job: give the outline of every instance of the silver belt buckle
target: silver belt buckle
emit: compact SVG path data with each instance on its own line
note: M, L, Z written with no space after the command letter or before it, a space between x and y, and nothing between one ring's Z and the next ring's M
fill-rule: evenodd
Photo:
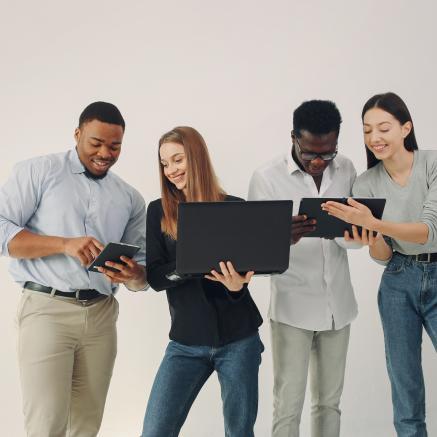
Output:
M424 259L420 259L420 255L424 255L423 254L419 254L414 256L415 261L423 263L430 263L431 261L431 253L426 253L427 257L424 261Z
M80 291L80 289L76 289L75 291L75 295L76 301L80 303L84 306L87 306L89 303L89 299L79 299Z

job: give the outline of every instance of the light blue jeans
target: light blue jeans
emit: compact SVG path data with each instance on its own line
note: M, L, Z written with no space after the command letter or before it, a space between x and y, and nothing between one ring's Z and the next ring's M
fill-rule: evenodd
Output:
M421 356L422 334L424 326L437 351L437 263L426 263L414 261L411 257L403 256L395 253L386 268L382 277L378 298L378 302L384 333L387 367L392 389L392 398L394 413L394 424L399 437L426 437L427 433L425 421L425 388L422 369Z
M152 387L145 415L142 437L178 437L181 428L194 401L203 385L212 373L216 371L220 382L226 437L254 437L253 428L256 420L258 401L258 371L264 347L258 333L244 339L216 348L205 346L186 346L174 341L170 341Z

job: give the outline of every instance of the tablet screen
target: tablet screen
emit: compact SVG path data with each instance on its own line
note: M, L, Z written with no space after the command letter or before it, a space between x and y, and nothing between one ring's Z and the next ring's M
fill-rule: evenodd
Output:
M352 225L345 222L335 217L328 215L328 213L322 209L321 204L331 200L345 204L347 203L347 198L302 198L301 201L298 215L305 215L310 219L317 219L316 230L303 236L306 237L333 238L340 237L344 237L344 231L348 230L351 236L352 230ZM386 199L378 198L353 198L357 201L365 205L371 210L374 217L381 219L385 205ZM361 231L360 226L357 230Z
M140 247L133 245L126 244L122 243L117 243L109 242L95 260L92 263L88 268L88 271L95 272L99 273L97 269L99 267L103 267L109 270L115 271L119 271L104 265L106 261L110 261L118 263L123 263L120 259L121 256L132 258L139 251Z

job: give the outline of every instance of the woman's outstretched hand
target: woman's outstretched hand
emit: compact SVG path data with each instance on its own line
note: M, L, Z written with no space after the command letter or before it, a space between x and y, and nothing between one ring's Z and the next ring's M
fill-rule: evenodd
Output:
M364 227L362 228L373 230L375 219L370 209L366 206L358 202L352 198L347 198L347 205L333 201L328 201L322 204L322 209L328 213L328 214L338 218L348 223Z
M209 279L209 280L222 283L229 291L234 292L239 292L243 287L245 283L249 283L255 272L252 271L247 272L244 276L235 271L234 267L230 261L226 262L219 262L221 273L220 273L215 270L211 270L211 275L205 275L205 278Z

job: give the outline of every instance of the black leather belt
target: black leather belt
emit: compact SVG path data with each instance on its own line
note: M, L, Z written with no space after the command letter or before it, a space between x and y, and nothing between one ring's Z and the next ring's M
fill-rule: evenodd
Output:
M55 296L74 298L79 301L84 302L103 296L106 296L94 289L82 289L75 292L64 292L59 290L55 290L54 293ZM24 288L29 290L41 292L50 294L53 292L53 288L29 281L24 283Z
M396 252L403 256L405 256L409 257L415 261L419 262L428 263L437 262L437 253L425 253L414 255L407 255Z
M437 262L437 253L421 253L423 254L413 255L412 254L412 258L416 261L421 262L426 262L428 263L433 262Z

